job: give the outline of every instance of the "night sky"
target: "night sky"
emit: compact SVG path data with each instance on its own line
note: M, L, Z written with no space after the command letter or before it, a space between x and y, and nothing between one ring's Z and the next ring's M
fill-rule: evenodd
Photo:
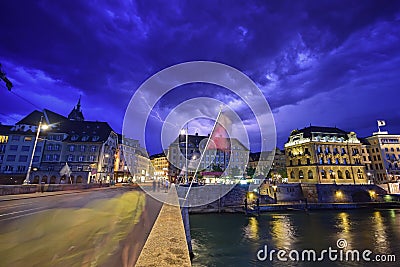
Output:
M136 89L147 79L160 70L178 63L199 60L215 61L229 65L247 74L263 92L273 111L278 136L277 145L281 148L292 130L310 125L333 126L365 136L377 130L376 119L386 120L387 127L381 128L400 135L400 1L171 1L1 1L0 63L14 86L10 93L2 81L0 88L0 122L12 125L35 109L45 108L67 116L81 95L84 117L89 120L107 121L115 131L121 132L125 110ZM233 94L209 85L192 84L169 93L158 102L150 119L155 138L148 148L151 154L161 152L158 129L169 112L182 101L201 96L212 97L237 108L246 118L246 108ZM252 117L248 116L246 123L251 126Z

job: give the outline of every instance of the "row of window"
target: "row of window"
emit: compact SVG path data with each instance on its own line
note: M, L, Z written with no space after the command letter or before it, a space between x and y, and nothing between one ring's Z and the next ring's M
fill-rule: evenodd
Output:
M338 170L337 173L330 171L329 174L330 179L336 179L336 174L338 179L342 179L346 178L347 179L351 179L351 176L349 171L347 170L346 169L344 177L342 171ZM359 168L357 171L357 175L359 179L363 179L363 175L361 170ZM301 169L298 173L298 179L304 179L304 173ZM309 179L313 179L313 171L309 170L307 173L308 180ZM321 176L323 179L327 179L327 174L325 170L321 170ZM291 179L296 179L294 171L291 171L290 176Z
M20 141L21 137L22 136L16 135L12 135L11 138L12 141ZM23 141L28 142L32 141L34 139L30 136L24 136L23 139Z
M78 151L78 150L82 152L85 152L87 147L86 145L78 145L80 146L74 145L70 145L69 144L68 149L70 152ZM90 147L90 151L92 152L96 152L97 148L97 146L93 146L95 145L91 146Z
M101 138L98 136L92 136L91 141L95 142L99 140ZM83 141L87 141L91 138L87 135L83 135L85 136L82 136L81 140ZM79 139L79 135L76 135L76 134L72 136L71 139L73 141L77 141Z
M14 162L17 161L17 155L7 155L6 161L10 162ZM28 160L28 156L26 155L19 155L18 160L18 162L27 162ZM33 162L38 162L39 160L39 156L35 156L34 155Z
M391 153L392 152L394 152L395 151L393 147L390 148ZM399 152L400 152L400 148L398 147L396 147L396 151ZM385 148L385 151L388 152L389 150L388 148Z
M333 162L331 158L327 158L327 162L325 163L324 159L322 156L319 160L319 164L322 165L326 164L331 165L333 164ZM334 162L335 162L336 165L341 165L339 164L347 165L348 163L346 158L343 158L343 162L341 162L339 158L336 158ZM355 160L354 158L355 164L361 164L361 163L360 159L356 158ZM306 165L310 165L311 163L310 159L308 157L306 160ZM301 166L302 164L302 162L299 158L296 165ZM293 162L291 159L289 162L290 167L291 166L293 166Z
M14 170L14 166L8 165L7 165L3 167L3 171L6 172L13 172ZM26 172L26 166L17 166L16 172Z
M97 157L93 155L87 156L82 155L76 156L70 154L66 156L66 161L77 161L81 162L85 161L94 162L96 158Z

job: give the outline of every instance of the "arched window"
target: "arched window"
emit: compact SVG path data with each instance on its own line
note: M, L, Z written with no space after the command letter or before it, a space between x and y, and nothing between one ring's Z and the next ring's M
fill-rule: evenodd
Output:
M323 170L321 170L321 174L322 178L326 179L326 172Z
M291 171L290 176L291 179L295 179L295 176L294 171Z
M322 164L320 165L324 164L324 161L322 157L321 157L319 161L319 164Z
M308 179L313 179L313 173L310 169L308 172Z
M357 172L358 179L363 179L363 174L361 170L359 168Z
M339 179L343 179L343 176L341 171L339 169L337 173Z
M351 179L350 174L351 173L347 170L346 169L345 174L346 179Z
M331 158L328 158L328 164L332 164Z
M338 166L340 163L338 158L336 158L335 161L335 162Z
M299 179L303 179L304 178L304 174L302 170L300 170L299 173Z
M343 164L346 165L347 165L347 159L345 157L343 160Z

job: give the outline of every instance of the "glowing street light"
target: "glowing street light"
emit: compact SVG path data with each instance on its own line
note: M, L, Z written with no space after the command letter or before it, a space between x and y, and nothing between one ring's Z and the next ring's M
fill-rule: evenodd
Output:
M43 115L41 118L38 127L35 140L34 143L33 149L29 165L26 177L23 183L24 184L28 184L30 183L30 179L29 178L32 167L32 165L36 148L37 144L37 143L41 129L46 130L50 127L49 126L45 124L42 124Z
M180 133L181 135L185 135L185 166L186 170L185 175L185 183L186 183L190 182L188 180L188 125L186 125L187 127L187 129L181 129Z

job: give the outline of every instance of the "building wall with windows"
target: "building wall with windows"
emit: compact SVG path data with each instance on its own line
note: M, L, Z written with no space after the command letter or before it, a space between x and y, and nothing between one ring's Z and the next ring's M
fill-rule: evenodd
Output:
M153 169L153 173L154 179L158 180L161 179L168 179L169 162L165 153L160 153L158 154L152 155L150 158L151 162L151 166Z
M367 165L368 171L374 182L378 184L390 182L394 182L400 180L400 135L394 135L387 132L376 132L372 136L365 138L366 142L365 147L367 151L368 158L370 163Z
M39 136L33 159L32 167L30 175L30 182L37 183L43 181L49 183L72 183L70 182L82 183L95 182L101 179L106 182L113 178L114 155L117 147L117 135L106 122L77 120L72 116L70 119L46 109L42 111L33 111L9 129L7 140L0 148L0 155L2 155L2 161L0 161L0 173L11 175L26 174L28 170L36 136L38 126L40 121L49 126L47 130L42 129ZM67 163L72 173L70 179L60 174L60 171ZM1 132L4 132L4 127L0 127ZM0 138L0 141L5 138Z
M249 156L249 149L243 145L240 141L234 138L229 139L230 147L229 151L225 151L220 149L207 149L202 155L201 151L205 149L208 140L208 136L201 136L196 133L195 135L188 135L188 146L187 156L188 162L188 178L191 179L198 168L198 176L203 172L221 172L222 176L231 177L242 177L248 164ZM186 138L184 135L179 137L169 146L167 158L169 162L169 176L170 180L183 179L186 174Z
M257 176L259 175L267 177L269 175L272 177L281 176L281 178L286 177L286 159L284 151L277 148L272 151L258 152L254 153L250 153L249 162L249 168L255 168L255 172L254 175Z
M116 172L116 178L117 182L143 182L152 178L152 170L150 167L151 163L146 150L141 146L138 140L125 137L126 136L118 135L118 149L115 158L116 158L114 168Z
M346 132L337 128L327 127L319 127L312 126L299 130L294 130L290 135L288 141L285 145L286 163L289 182L319 183L354 184L368 184L368 179L362 156L362 144L354 132Z
M6 174L26 174L28 170L29 165L33 149L35 137L36 133L29 131L25 132L19 131L15 131L15 128L11 128L11 133L8 137L8 142L4 145L2 149L4 153L2 157L1 169L1 173ZM36 148L34 158L33 156L32 168L39 168L42 157L44 144L44 139L39 139Z

